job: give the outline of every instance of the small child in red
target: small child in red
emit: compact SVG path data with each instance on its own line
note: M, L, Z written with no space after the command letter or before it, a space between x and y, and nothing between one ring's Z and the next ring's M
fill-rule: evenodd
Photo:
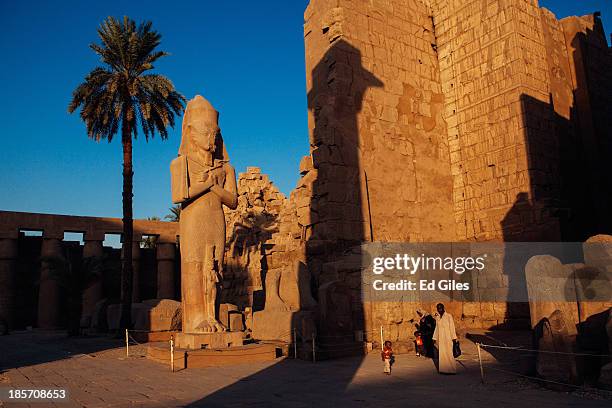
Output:
M384 363L384 372L388 375L392 374L391 373L391 361L393 357L392 343L390 341L386 341L385 340L383 349L381 353L382 360Z

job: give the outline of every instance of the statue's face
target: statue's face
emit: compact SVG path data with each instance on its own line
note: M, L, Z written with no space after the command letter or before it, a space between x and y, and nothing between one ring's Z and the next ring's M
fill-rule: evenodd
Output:
M207 122L196 120L192 120L189 126L189 130L192 141L200 148L208 152L213 153L215 150L215 143L218 132L219 134L219 129L217 125L214 125Z

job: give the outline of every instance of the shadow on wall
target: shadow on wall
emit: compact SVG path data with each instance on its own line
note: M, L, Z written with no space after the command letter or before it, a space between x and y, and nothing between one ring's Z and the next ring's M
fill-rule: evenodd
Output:
M548 103L525 94L521 96L521 110L525 132L530 187L529 195L519 192L515 204L502 223L505 241L531 241L560 240L566 242L583 242L594 234L612 234L612 178L610 174L610 161L612 157L612 50L608 47L601 21L596 13L593 17L593 28L581 32L582 27L575 27L578 22L590 17L570 17L564 23L569 63L564 65L553 49L548 56L548 65L551 87ZM522 228L517 228L517 221L521 221ZM524 211L530 205L532 211ZM555 220L559 224L555 232Z
M373 239L369 216L369 197L366 176L360 166L360 147L363 143L358 121L358 115L364 103L364 95L368 88L382 87L383 83L362 66L361 52L343 40L337 40L315 67L312 74L312 86L308 96L308 106L314 120L310 142L316 177L313 182L310 206L312 224L306 231L306 257L308 269L314 280L313 285L318 291L313 294L319 305L319 317L317 337L321 355L330 353L336 356L360 353L363 346L355 342L355 331L365 331L365 312L362 300L360 269L342 268L342 259L358 259L361 255L352 251L362 243Z
M595 13L592 17L594 21L593 28L577 32L568 45L574 64L573 70L575 74L574 107L571 112L570 122L573 129L572 140L562 153L564 157L574 161L577 166L565 165L562 176L565 182L563 199L571 203L569 216L581 214L585 219L570 220L566 229L567 240L574 239L582 241L588 237L598 234L612 234L612 177L610 177L610 161L612 157L612 49L608 45L599 13ZM583 185L585 196L580 198L574 191L579 185ZM576 166L581 172L576 172Z
M519 193L513 206L502 222L505 242L523 241L527 242L544 241L583 242L590 237L599 234L610 234L612 230L612 214L609 210L612 206L612 186L607 168L612 155L610 141L612 134L586 134L579 126L583 120L574 106L571 110L571 118L567 119L555 112L554 99L546 103L527 95L522 95L521 100L524 122L531 191Z
M612 179L609 168L612 155L612 53L608 46L600 19L595 14L593 29L582 30L571 25L585 18L569 17L564 27L568 52L568 64L564 64L565 55L558 55L544 25L549 54L547 58L551 88L548 103L526 94L521 95L521 112L524 129L530 191L517 194L513 205L502 221L503 242L544 242L548 241L581 242L596 234L612 234ZM518 318L529 318L529 309L526 303L509 302L506 307L506 322ZM509 289L526 293L525 280L510 273L508 277ZM531 256L544 254L525 251L522 261L525 265ZM504 259L504 266L511 262ZM581 258L572 262L584 262Z
M612 234L612 180L609 169L612 156L611 120L612 116L612 54L608 47L600 20L594 15L594 29L574 32L577 18L570 18L564 28L569 55L569 64L565 68L558 58L548 58L551 91L548 103L525 94L521 95L521 109L526 146L530 192L519 192L514 203L502 222L504 242L528 242L547 241L582 242L596 234ZM555 311L549 316L535 316L539 320L534 328L532 348L546 347L558 351L603 354L609 353L605 328L608 311L595 306L588 311L581 310L581 302L590 302L583 298L566 309L560 300ZM553 373L566 381L595 383L603 363L599 357L563 358L556 356ZM528 249L519 255L521 264L525 265L533 255L555 255L563 264L584 263L581 245L578 254L566 249L563 254L543 254ZM589 267L576 270L568 279L567 286L573 288L579 273L580 287L587 288L601 278L600 274L588 273ZM521 317L529 317L529 303L509 302L506 309L506 323ZM508 273L509 290L527 292L524 276ZM506 254L504 266L517 262L517 254L513 253L513 260ZM568 315L568 310L578 309L577 316ZM545 367L546 361L538 363Z
M503 222L504 241L533 241L554 238L554 219L558 222L561 241L581 242L593 235L612 232L612 215L609 210L612 205L612 180L609 176L609 162L612 157L612 55L606 41L600 19L595 17L594 30L579 31L571 35L571 28L565 28L566 34L574 36L568 42L570 66L566 66L556 58L549 58L549 75L551 79L551 92L547 103L525 94L521 96L521 108L525 132L531 192L518 194L514 207L510 210ZM536 234L532 231L535 224L539 227ZM542 223L549 221L548 227L542 228Z

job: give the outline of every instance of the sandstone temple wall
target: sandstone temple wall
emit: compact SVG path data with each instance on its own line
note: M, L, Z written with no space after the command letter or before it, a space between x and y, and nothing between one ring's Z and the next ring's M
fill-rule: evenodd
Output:
M310 153L300 164L301 178L281 213L279 231L270 241L269 261L274 269L274 282L289 278L299 263L305 265L311 276L312 293L318 298L319 329L324 336L331 320L347 330L365 330L367 338L376 325L383 324L396 340L405 340L411 329L403 317L411 315L415 305L365 305L360 297L361 257L356 245L365 241L443 242L448 241L581 241L594 234L611 232L610 216L601 210L610 204L612 189L603 166L610 150L610 49L597 16L569 17L560 21L534 0L311 0L304 16ZM465 325L500 326L513 319L528 321L527 305L500 302L458 302L450 307L452 314L466 318ZM510 284L502 269L490 272L485 281L498 283L482 289L506 292Z
M602 207L609 203L600 190L612 191L601 164L611 149L605 126L609 123L610 73L601 67L610 65L610 53L600 21L596 16L572 17L560 20L533 0L466 1L452 0L386 0L382 1L312 0L305 13L306 70L312 169L308 176L314 189L308 216L305 239L409 241L481 240L528 241L569 239L578 240L606 231ZM578 197L587 195L594 204L589 208ZM592 180L593 189L580 181L585 178ZM305 205L310 200L304 197L298 205Z
M548 192L555 187L557 170L546 166L557 161L554 157L549 160L541 156L556 153L555 140L551 138L548 114L536 101L546 104L550 95L545 49L540 21L540 10L534 2L522 0L487 2L473 1L439 0L432 5L439 56L451 155L451 170L454 180L454 196L455 216L459 238L470 240L558 240L555 222L542 204L540 190ZM526 120L526 109L530 110L531 123ZM529 145L529 137L535 140Z
M305 13L306 66L311 154L317 174L311 211L318 214L313 229L315 238L331 239L401 241L454 240L452 210L452 181L448 165L449 151L442 114L443 101L434 42L432 21L425 4L399 0L384 2L354 1L312 1Z
M602 67L610 66L610 53L599 19L594 16L569 17L560 21L549 11L539 7L536 0L476 1L437 0L431 3L440 63L454 184L455 215L459 239L476 240L532 241L541 240L581 240L610 228L609 219L598 207L609 202L604 191L611 192L609 183L601 178L603 158L611 152L606 131L593 129L591 123L609 124L610 119L601 113L602 109L609 112L610 79ZM590 48L589 60L577 60L577 50ZM590 197L592 205L584 205L584 197ZM581 79L576 79L576 69L583 74ZM586 70L597 71L587 76Z

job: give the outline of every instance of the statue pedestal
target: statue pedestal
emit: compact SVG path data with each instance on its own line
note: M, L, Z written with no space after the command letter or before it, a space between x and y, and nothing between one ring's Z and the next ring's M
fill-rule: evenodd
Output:
M181 333L176 334L175 345L177 348L188 349L212 349L217 348L221 349L243 345L243 332L225 332L203 333Z

